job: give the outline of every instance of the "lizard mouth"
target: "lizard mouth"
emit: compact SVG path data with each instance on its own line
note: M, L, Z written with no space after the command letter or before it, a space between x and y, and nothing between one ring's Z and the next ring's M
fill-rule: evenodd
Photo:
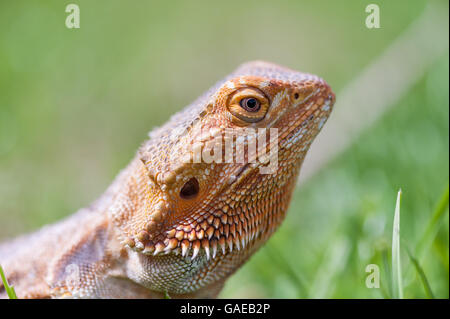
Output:
M129 247L135 251L142 254L155 257L164 256L171 254L176 255L180 255L188 259L193 260L200 256L204 256L208 260L213 259L220 255L225 255L245 248L251 244L260 234L259 230L251 231L246 235L240 236L236 228L235 224L230 225L226 223L224 233L222 236L214 236L214 232L212 232L203 239L196 239L192 241L185 239L179 240L173 237L171 238L167 238L163 241L159 241L155 244L149 243L144 244L141 246L126 244ZM199 236L197 231L197 238L202 236Z
M222 213L218 214L211 214L207 217L201 220L197 220L193 225L177 225L166 231L154 238L129 238L123 241L124 244L136 252L146 255L156 257L165 256L170 254L177 255L193 260L201 256L207 260L213 259L220 255L224 255L242 250L251 244L260 234L259 228L254 226L255 221L246 213L243 217L236 215L227 215L230 206L225 206L220 207ZM226 188L230 188L237 184L244 178L253 171L252 163L246 163L238 168L236 172L224 186L222 190Z

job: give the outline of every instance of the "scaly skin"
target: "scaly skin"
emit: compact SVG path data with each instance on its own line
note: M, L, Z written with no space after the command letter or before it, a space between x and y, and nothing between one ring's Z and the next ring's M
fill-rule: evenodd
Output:
M20 298L75 297L100 298L161 298L167 294L174 298L187 298L216 297L227 278L243 264L273 233L284 219L303 160L311 144L330 114L334 101L334 95L328 85L316 76L297 72L269 63L257 61L244 64L190 105L174 116L163 126L153 131L132 160L103 195L89 207L56 224L45 227L36 233L16 239L0 246L0 262ZM225 129L276 128L279 136L266 145L266 151L278 146L276 169L270 174L262 174L260 170L268 165L258 161L250 163L251 150L245 148L244 162L234 161L220 163L203 160L193 164L193 159L199 147L208 147L215 138L224 136ZM245 143L245 139L237 138L234 144ZM0 296L5 297L4 289L0 285Z

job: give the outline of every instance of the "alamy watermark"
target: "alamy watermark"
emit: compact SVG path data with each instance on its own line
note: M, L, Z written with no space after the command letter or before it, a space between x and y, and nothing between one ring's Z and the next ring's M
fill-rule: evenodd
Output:
M380 9L378 5L376 4L370 4L366 6L365 11L366 13L370 13L366 16L365 24L368 29L379 29L380 27Z
M374 264L368 264L365 269L366 273L369 273L366 278L365 283L366 287L371 289L374 288L380 288L380 270L378 265Z
M277 128L227 128L222 130L217 129L209 130L204 129L199 132L198 136L193 143L187 143L183 145L182 153L187 155L180 160L184 163L229 163L254 164L259 166L259 172L262 174L276 174L278 166L278 138L279 136ZM179 152L173 154L174 160L178 160Z
M70 29L79 29L80 27L80 9L78 5L76 4L68 4L65 9L65 13L69 13L66 18L65 23L66 27Z

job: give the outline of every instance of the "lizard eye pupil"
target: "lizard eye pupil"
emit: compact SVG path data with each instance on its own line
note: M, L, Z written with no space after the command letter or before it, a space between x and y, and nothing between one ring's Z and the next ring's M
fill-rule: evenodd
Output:
M193 198L198 194L199 190L199 184L197 179L193 177L188 181L185 183L180 192L180 197L184 199L189 199Z
M255 98L245 98L240 101L240 106L246 110L246 111L253 112L257 112L260 108L260 101Z

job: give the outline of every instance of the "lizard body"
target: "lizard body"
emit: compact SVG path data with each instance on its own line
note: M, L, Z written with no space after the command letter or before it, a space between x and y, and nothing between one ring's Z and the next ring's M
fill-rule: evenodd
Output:
M310 145L327 119L334 103L334 95L328 85L317 76L298 72L266 62L257 61L244 64L179 113L175 114L166 124L150 133L150 139L143 144L132 161L119 175L103 195L89 207L81 210L63 221L43 228L37 232L0 245L0 262L20 298L62 298L66 297L105 298L163 298L166 294L178 298L216 297L227 278L243 264L273 233L284 219L301 165ZM237 161L238 152L233 150L231 161L221 157L214 160L205 155L218 154L228 143L244 146L243 161ZM262 169L268 167L268 159L259 161L252 161L259 154L266 154L275 149L275 165L270 173L262 173ZM248 145L257 138L259 143L257 151ZM225 133L228 129L242 133L231 137ZM0 284L0 296L5 298L5 291ZM194 160L198 154L206 156L200 160ZM217 140L224 142L215 148ZM277 135L270 135L275 128Z

